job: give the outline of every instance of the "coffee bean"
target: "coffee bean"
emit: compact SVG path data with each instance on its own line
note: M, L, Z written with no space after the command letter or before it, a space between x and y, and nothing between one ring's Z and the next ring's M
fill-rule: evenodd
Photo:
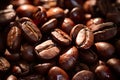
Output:
M73 46L74 47L69 48L66 52L61 55L60 54L59 63L60 67L65 70L70 70L72 67L73 69L73 67L77 61L78 56L78 52L77 48Z
M18 28L22 26L21 25L17 23L11 23L10 25L11 27L8 33L7 38L7 43L8 49L10 49L12 51L20 51L21 43L21 37L22 33L20 28Z
M95 78L94 74L90 71L86 70L83 70L78 72L73 76L72 80L95 80Z
M97 69L96 67L95 72L99 80L116 80L113 76L113 75L110 70L109 67L108 67L104 65L99 65L101 66L97 66Z
M54 40L59 44L68 46L69 45L70 45L72 40L68 34L64 32L60 29L56 28L58 29L55 29L55 30L51 32L51 34Z
M32 18L32 16L34 12L34 11L36 8L36 7L30 4L25 4L20 6L16 9L16 11L18 16L21 17L27 17Z
M93 44L94 40L94 36L92 32L92 31L87 28L84 28L80 29L76 37L76 41L75 39L76 45L77 47L82 49L86 49L90 48Z
M75 24L72 20L72 19L69 18L65 18L61 27L62 30L68 34L70 34L71 29L75 26Z
M107 61L107 65L116 73L117 73L118 77L120 74L120 59L115 58L111 58Z
M55 57L60 53L60 49L58 48L52 40L48 40L36 46L35 47L35 51L38 57L38 58L47 60L51 59Z
M94 33L94 37L95 41L103 41L108 40L112 38L116 35L117 31L117 29L116 25L112 22L107 22L105 23L99 24L92 27L91 29Z
M54 17L53 19L51 19L44 24L42 26L40 29L43 33L45 33L49 32L57 27L57 21Z
M69 78L66 72L62 69L59 67L55 66L51 68L48 73L49 80L69 80Z
M34 43L38 42L40 39L41 41L42 35L38 27L37 28L37 24L36 26L33 21L29 18L25 17L24 17L20 19L20 22L22 26L20 27L22 30L26 39L31 42Z
M100 59L105 60L106 60L112 57L115 51L115 49L112 44L105 42L97 42L96 44L95 42L96 49Z
M3 57L0 57L0 72L2 72L7 71L10 67L11 66L7 59Z

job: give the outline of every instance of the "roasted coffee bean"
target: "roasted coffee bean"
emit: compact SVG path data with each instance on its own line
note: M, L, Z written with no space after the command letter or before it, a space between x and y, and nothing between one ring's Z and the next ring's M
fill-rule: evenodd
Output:
M22 33L20 27L22 26L16 22L17 23L14 22L10 24L10 28L11 27L8 33L7 38L7 45L9 50L14 51L20 51L21 43L21 37Z
M35 51L38 57L38 58L47 60L50 59L51 59L57 56L60 52L60 50L55 44L52 40L48 40L44 42L40 44L39 43L36 47L35 45Z
M43 33L47 33L56 28L57 26L57 19L53 18L54 19L51 19L44 24L42 26L40 29Z
M99 80L116 80L113 76L113 75L110 69L108 69L110 68L105 65L100 65L96 67L98 68L95 69L95 73L97 76Z
M78 72L73 76L72 80L95 80L95 77L93 72L87 70L83 70Z
M14 21L16 16L16 12L11 8L6 9L0 10L0 25L4 25L9 24L9 22ZM1 27L2 27L3 26L1 26Z
M32 61L36 58L35 57L34 47L28 44L23 44L21 47L21 57L27 61Z
M3 57L0 57L0 72L4 72L7 71L10 67L11 66L7 59Z
M20 58L20 53L18 52L14 53L9 51L6 49L4 53L5 58L10 61L18 61L21 57Z
M62 69L59 67L55 66L51 68L48 73L49 80L69 80L69 77L67 73Z
M116 73L117 73L118 77L120 74L120 59L114 58L110 58L107 62L107 64L111 69L112 70Z
M20 23L22 24L21 28L23 32L26 39L31 42L34 43L38 42L40 39L41 41L42 35L39 29L30 18L24 17L20 19Z
M35 72L36 72L43 75L47 73L49 70L54 64L50 63L41 63L43 64L38 64L34 66Z
M32 16L36 8L36 7L30 4L25 4L20 6L16 9L16 11L18 16L21 17L27 17L32 18Z
M12 66L12 70L11 68L13 74L17 76L21 76L26 75L30 72L30 66L27 62L23 61L20 61L18 62Z
M89 49L85 50L81 51L83 50L79 51L79 57L82 62L83 60L83 63L86 63L88 65L92 65L96 63L97 63L98 59L97 55L93 50Z
M17 77L11 74L11 75L8 76L6 80L17 80Z
M60 54L59 63L60 67L65 70L71 70L69 69L74 68L72 67L76 64L78 56L78 49L74 46L70 48L66 51L66 52L61 55Z
M93 25L91 28L92 32L93 30L94 36L95 41L103 41L108 40L114 37L117 33L117 29L116 25L112 22L105 22L107 23L102 23L97 25Z
M58 44L65 45L67 46L71 44L72 40L68 34L64 32L60 29L56 28L58 29L53 29L55 30L51 32L51 34L53 38Z
M47 18L46 9L42 6L37 6L34 12L33 11L32 19L36 25L40 25L44 24L47 20Z
M116 52L119 56L120 54L120 40L118 40L115 42L115 46Z
M85 28L80 29L76 37L76 38L75 42L77 47L82 49L86 49L90 48L93 44L94 40L94 36L92 32L92 31L87 28L83 27Z
M61 29L67 33L68 34L70 34L71 29L75 26L75 23L71 20L73 19L68 18L65 18L62 24Z
M76 7L72 9L70 13L70 18L77 24L79 24L81 21L82 23L85 17L84 16L84 12L82 8L81 8Z
M115 52L115 49L112 44L105 42L97 42L96 44L95 42L96 49L100 59L105 60L106 60L112 57Z
M75 25L72 29L70 33L70 37L74 40L76 39L78 33L81 29L85 27L86 26L82 24L79 24Z
M58 21L58 25L59 27L62 23L65 17L65 14L63 9L59 7L52 7L54 8L50 8L47 12L47 17L50 18L56 18L59 22Z

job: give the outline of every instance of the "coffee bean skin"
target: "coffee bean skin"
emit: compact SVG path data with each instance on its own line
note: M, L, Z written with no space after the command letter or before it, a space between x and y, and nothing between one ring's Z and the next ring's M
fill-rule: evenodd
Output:
M62 80L69 80L69 78L66 72L62 69L56 66L55 66L51 68L48 73L49 79L50 80L59 80L57 79Z
M94 74L90 71L86 70L83 70L78 72L73 76L72 80L95 80Z
M65 70L69 70L74 66L77 61L78 56L78 52L77 48L73 46L74 47L72 47L66 51L66 52L61 55L59 59L59 63L60 67L61 67Z

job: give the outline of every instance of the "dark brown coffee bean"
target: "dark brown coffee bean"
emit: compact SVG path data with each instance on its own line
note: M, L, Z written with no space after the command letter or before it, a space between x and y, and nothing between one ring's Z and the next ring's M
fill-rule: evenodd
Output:
M59 54L60 50L56 45L55 47L55 43L51 40L48 40L40 44L35 47L35 51L38 57L38 58L47 60L50 59L54 58L55 57Z
M87 49L91 47L93 44L94 40L94 36L92 31L87 28L84 28L80 29L76 37L76 41L74 42L76 42L76 46L79 48L83 49Z
M7 8L9 9L0 10L0 25L5 25L14 20L16 16L16 12L11 8Z
M95 42L96 49L100 59L105 60L106 60L112 57L115 51L115 48L113 47L114 46L109 43L105 42L97 42L96 44Z
M70 45L72 40L68 34L64 32L60 29L56 28L58 29L55 29L55 30L51 32L51 34L53 38L58 44L64 45L68 46L66 45Z
M99 65L101 66L97 66L97 69L96 67L95 72L99 80L116 80L113 76L113 75L110 70L109 67L108 67L104 65Z
M34 66L35 72L39 73L40 74L46 74L53 65L52 63L41 63L43 64L38 64Z
M30 18L24 17L20 19L21 24L22 24L21 28L24 33L25 38L29 41L33 43L35 43L39 41L40 39L41 41L42 35L39 29Z
M59 7L52 7L54 8L50 8L47 12L47 17L50 18L56 18L58 21L58 26L59 28L61 24L62 24L65 17L65 14L63 9Z
M13 51L20 51L21 43L21 35L22 33L20 27L22 26L20 24L16 23L15 24L14 22L10 24L11 29L9 31L7 37L7 43L8 49L12 50Z
M57 21L54 17L53 19L51 19L44 24L42 26L40 29L43 33L47 33L56 28L57 26Z
M120 74L120 59L115 58L111 58L107 61L107 65L116 73L117 73L118 77Z
M21 47L21 57L27 61L33 61L35 59L35 55L33 54L35 54L34 49L34 47L28 44L23 44Z
M116 52L119 56L120 54L120 40L118 40L115 42L115 46Z
M11 75L8 76L6 80L17 80L17 77L11 74Z
M6 49L4 55L7 60L14 61L18 61L21 57L20 58L20 53L18 52L19 53L15 52L17 53L13 53L9 51Z
M44 24L47 20L47 18L46 9L42 6L37 6L35 11L33 12L32 19L36 25L40 25Z
M61 29L67 33L68 34L70 34L71 29L75 26L75 23L69 18L65 18L62 24Z
M97 63L98 59L97 55L93 50L89 49L81 51L79 51L79 56L80 60L89 65L93 65L93 64Z
M7 71L10 67L11 66L7 59L3 57L0 57L0 72L2 72Z
M107 22L105 23L100 24L96 25L93 25L91 29L94 33L94 37L95 41L103 41L108 40L114 37L117 33L117 29L116 25L112 22Z
M84 12L82 8L75 7L75 9L74 7L70 13L70 17L75 23L79 24L81 21L82 23L85 17L84 16Z
M33 13L36 8L36 7L30 4L25 4L20 6L16 9L16 11L18 16L21 17L27 17L32 18Z
M83 70L78 72L73 76L72 80L95 80L95 78L94 74L90 71L86 70Z
M78 33L81 29L85 27L86 26L82 24L79 24L75 25L72 29L70 33L70 37L74 40L76 39Z
M67 73L62 69L59 67L55 66L51 68L48 73L49 80L69 80L69 77Z
M60 54L59 63L60 67L65 70L70 70L72 67L73 69L73 67L77 61L78 56L78 52L77 48L73 46L74 47L69 48L66 52L61 55Z

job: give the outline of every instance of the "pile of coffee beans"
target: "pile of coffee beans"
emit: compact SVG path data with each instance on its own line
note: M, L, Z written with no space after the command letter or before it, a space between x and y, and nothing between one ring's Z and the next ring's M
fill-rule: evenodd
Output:
M120 0L0 0L0 80L120 80Z

